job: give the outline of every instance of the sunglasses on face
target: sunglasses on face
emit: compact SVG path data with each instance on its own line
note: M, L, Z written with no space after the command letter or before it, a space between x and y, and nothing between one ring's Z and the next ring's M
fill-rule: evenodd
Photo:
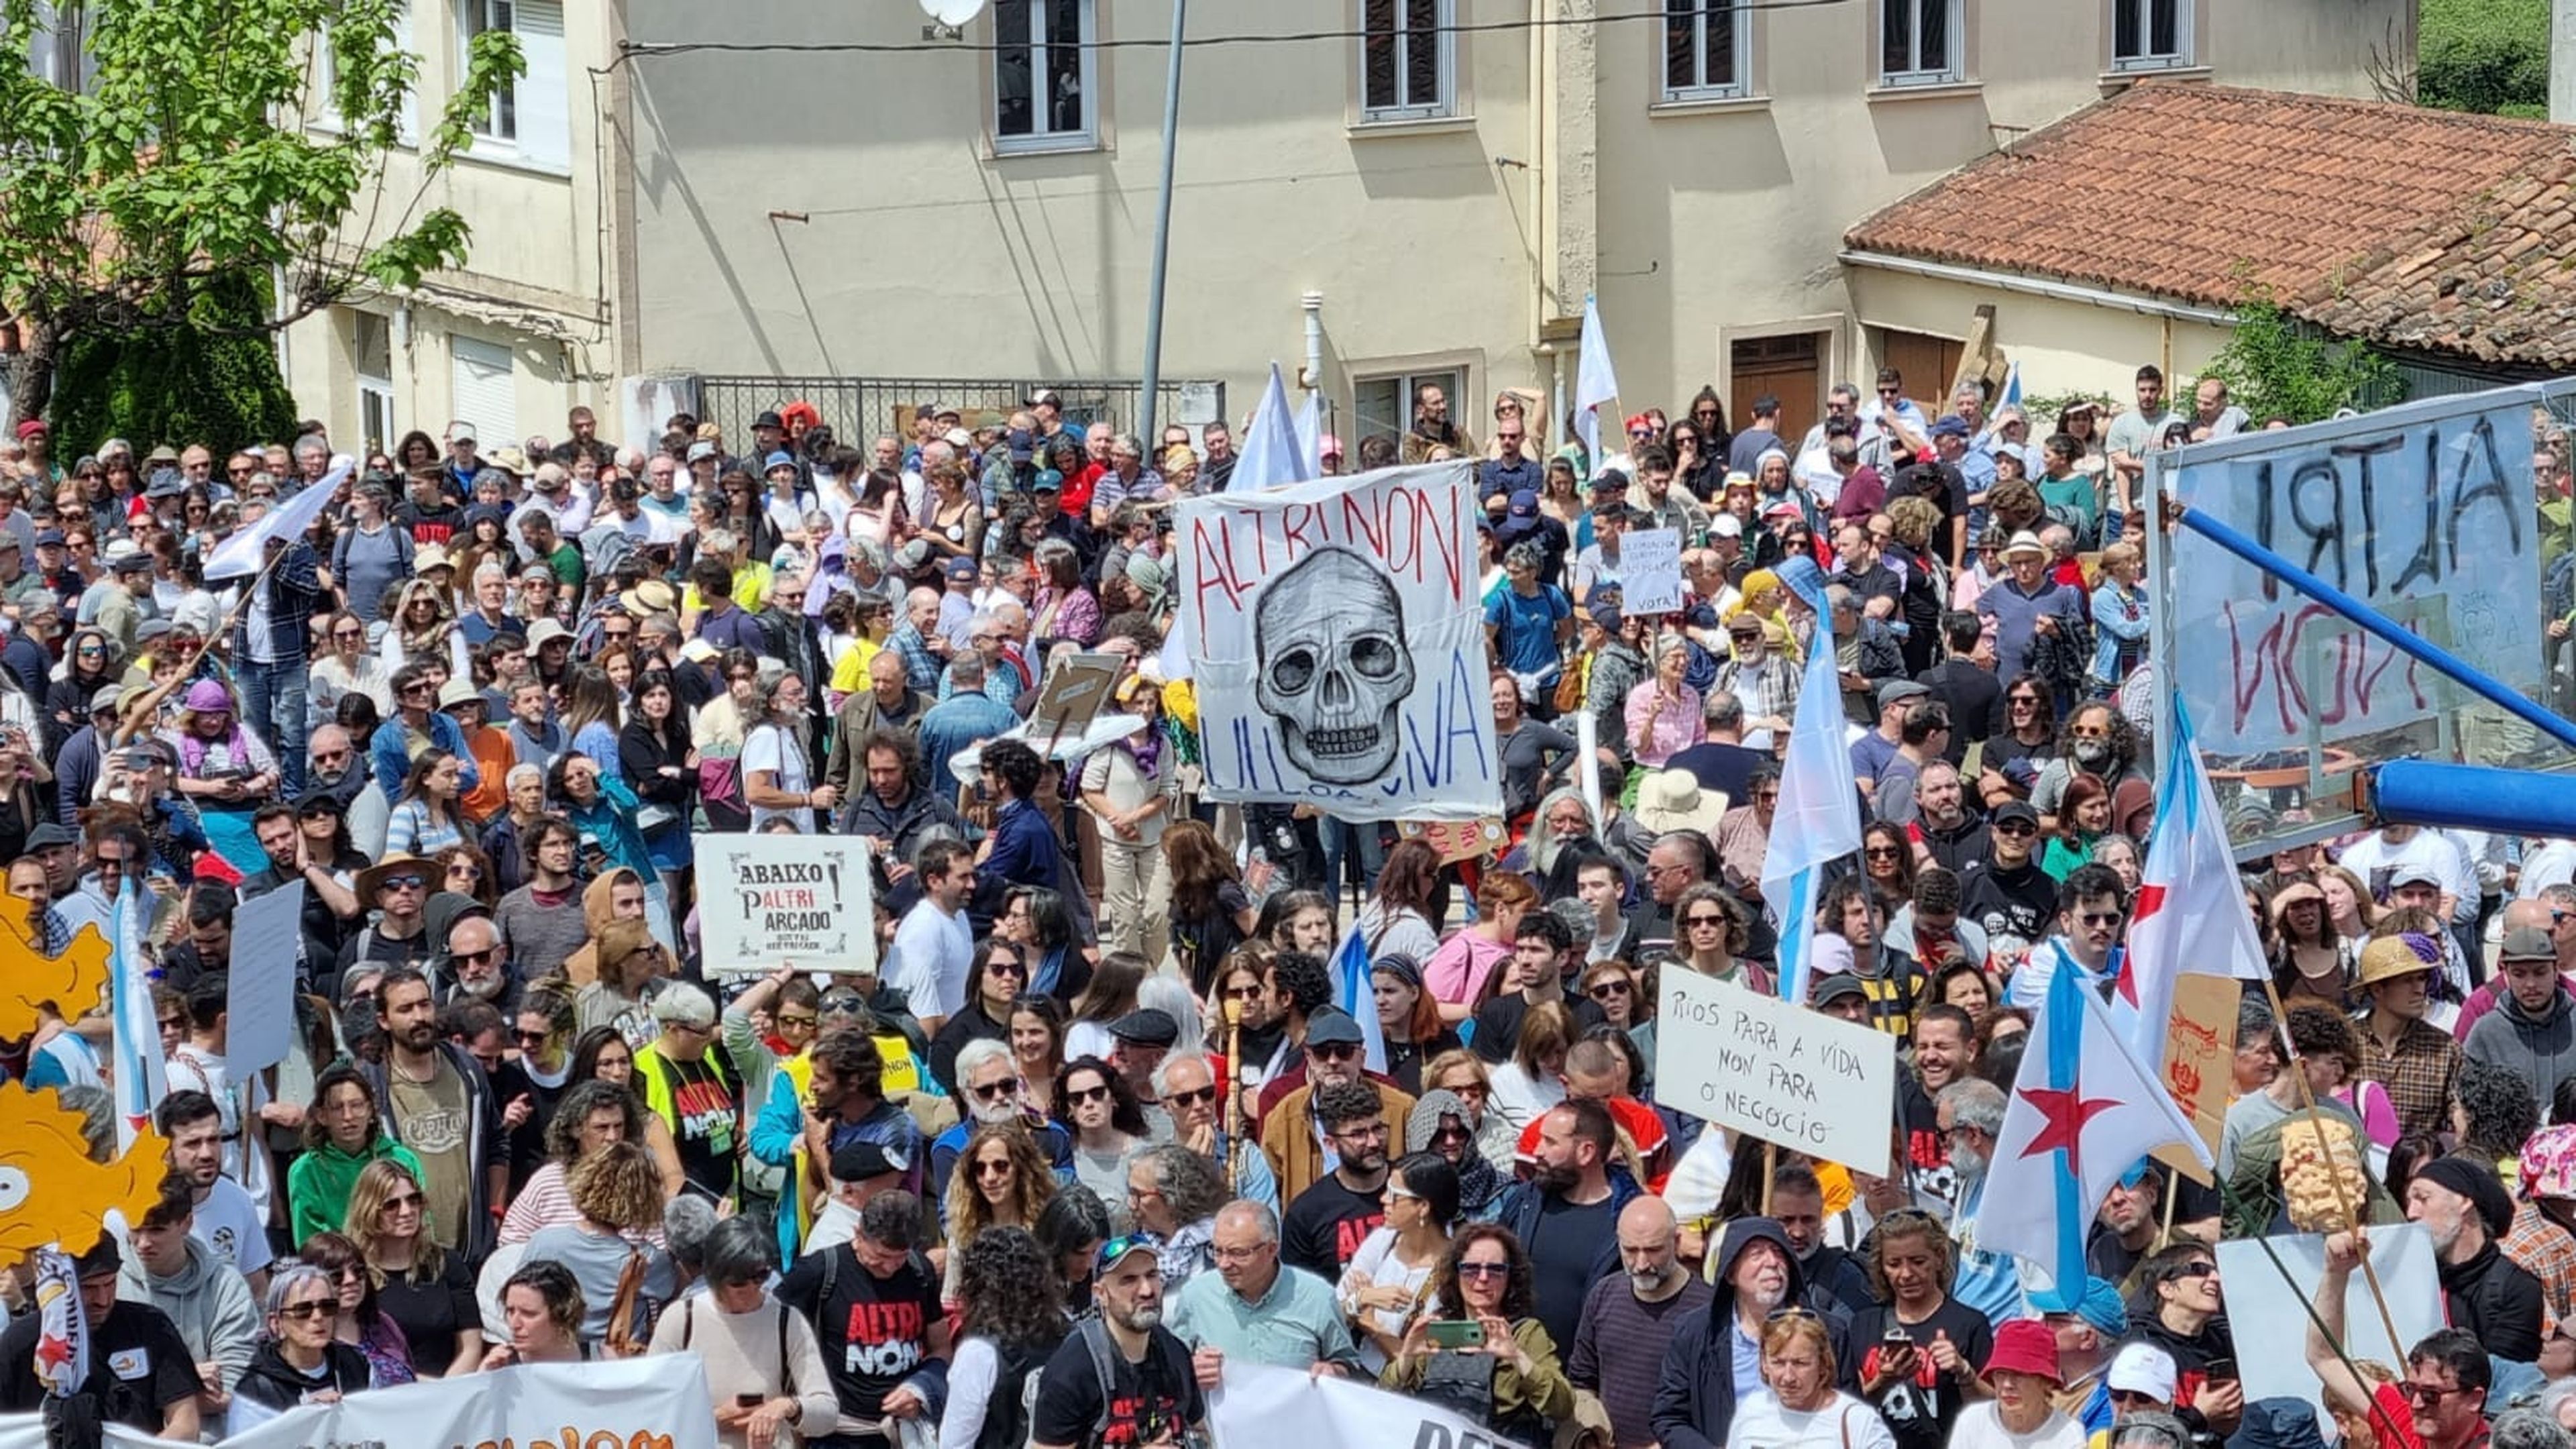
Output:
M1327 1044L1310 1044L1307 1048L1310 1054L1329 1061L1339 1061L1355 1058L1362 1052L1362 1046L1352 1043L1331 1043Z
M523 1046L540 1046L550 1039L550 1033L545 1031L514 1030L511 1034L513 1040Z
M1899 848L1887 846L1873 846L1865 849L1864 854L1867 859L1899 859L1902 853Z
M1494 1278L1507 1277L1510 1271L1509 1263L1485 1262L1460 1262L1457 1270L1460 1278Z
M1084 1105L1110 1099L1112 1094L1107 1086L1101 1085L1085 1089L1067 1089L1066 1094L1069 1101L1077 1105Z
M420 1193L411 1193L387 1198L383 1203L381 1210L389 1213L407 1208L418 1209L423 1205L424 1199Z
M814 1014L781 1014L776 1017L776 1024L781 1029L803 1029L815 1027L819 1018Z
M973 1087L974 1094L980 1101L993 1101L1018 1092L1022 1085L1021 1079L1015 1076Z
M1214 1102L1218 1091L1213 1084L1193 1091L1168 1093L1165 1098L1166 1102L1178 1107L1186 1108Z
M1630 983L1623 981L1608 981L1594 985L1586 994L1595 1001L1605 1001L1615 997L1624 997L1633 994Z
M283 1306L277 1311L280 1318L292 1321L307 1321L317 1318L335 1315L338 1307L336 1297L331 1299L306 1301Z
M2036 834L2035 827L2026 822L2016 821L2008 821L1995 824L1991 829L1997 834L2019 836L2028 836Z
M425 888L426 880L422 875L405 875L397 877L387 877L381 884L382 889L390 891L417 891Z

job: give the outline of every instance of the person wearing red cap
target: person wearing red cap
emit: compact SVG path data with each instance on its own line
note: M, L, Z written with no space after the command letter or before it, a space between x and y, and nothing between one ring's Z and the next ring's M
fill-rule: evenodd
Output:
M2063 1383L2054 1330L2042 1319L2019 1319L1999 1325L1981 1375L1994 1397L1968 1404L1956 1418L1946 1449L2082 1449L2087 1437L2082 1424L2055 1407L2053 1396Z
M50 427L44 420L31 418L23 421L17 426L16 437L24 453L26 462L42 472L51 484L57 487L65 480L65 469L50 455Z

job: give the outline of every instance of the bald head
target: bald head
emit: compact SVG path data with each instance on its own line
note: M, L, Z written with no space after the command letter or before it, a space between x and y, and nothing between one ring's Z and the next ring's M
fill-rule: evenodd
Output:
M1633 1294L1643 1302L1659 1302L1679 1292L1689 1279L1677 1260L1678 1222L1669 1204L1658 1196L1641 1196L1632 1200L1619 1214L1616 1228L1617 1244L1623 1271Z

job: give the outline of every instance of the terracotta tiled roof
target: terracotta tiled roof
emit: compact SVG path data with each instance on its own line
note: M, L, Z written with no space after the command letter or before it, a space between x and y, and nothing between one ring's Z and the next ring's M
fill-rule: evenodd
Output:
M2329 330L2396 348L2454 354L2479 361L2557 370L2576 364L2576 155L2562 152L2411 231L2385 240L2338 275L2319 280L2296 299L2296 311Z
M2576 263L2576 226L2570 226L2570 128L2374 102L2209 85L2149 82L2084 109L1877 212L1845 233L1850 248L2086 283L2220 307L2234 306L2252 281L2340 330L2378 334L2384 326L2422 329L2421 347L2450 348L2442 328L2456 325L2470 342L2549 327L2560 312L2576 317L2576 287L2515 289L2532 300L2494 303L2477 289L2501 277L2564 276Z

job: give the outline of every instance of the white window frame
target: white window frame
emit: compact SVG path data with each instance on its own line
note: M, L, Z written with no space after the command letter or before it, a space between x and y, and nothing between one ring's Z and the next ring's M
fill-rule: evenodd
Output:
M2193 24L2196 0L2110 0L2110 13L2106 18L2111 49L2111 69L2116 72L2151 72L2192 68L2195 64ZM2125 56L2118 52L2119 16L2125 9L2138 11L2137 33L2142 40L2152 35L2152 12L2157 4L2171 4L2175 13L2175 49L2169 53L2146 52Z
M1871 43L1881 62L1878 72L1878 85L1892 89L1958 84L1966 78L1965 52L1966 46L1964 5L1961 0L1880 0L1879 28ZM1936 68L1923 65L1920 50L1923 13L1937 6L1943 14L1951 52L1945 64ZM1884 37L1889 17L1901 12L1913 21L1910 31L1909 50L1913 64L1904 70L1886 69Z
M458 76L465 75L473 39L487 30L515 31L515 0L458 0L457 54ZM518 135L516 84L504 85L492 98L486 109L468 123L477 143L494 142L506 148L515 145Z
M1752 95L1750 70L1753 12L1743 0L1665 0L1664 28L1658 33L1662 99L1669 104L1740 99ZM1732 82L1712 83L1705 78L1706 31L1715 13L1730 12L1734 23L1732 58L1735 78ZM1675 85L1670 78L1671 33L1677 25L1688 25L1692 39L1689 51L1693 73L1698 79L1689 84Z
M1361 389L1392 382L1397 386L1396 415L1391 422L1399 448L1410 431L1412 411L1419 389L1426 384L1439 384L1449 396L1451 420L1465 428L1473 418L1459 411L1470 380L1470 368L1464 361L1445 364L1428 364L1397 370L1363 373L1353 376L1352 409L1353 432L1349 442L1352 463L1356 466L1359 441L1370 434L1371 421L1363 416L1360 406Z
M1358 98L1363 123L1395 123L1445 119L1458 114L1456 52L1456 0L1433 0L1435 98L1430 102L1370 105L1368 93L1369 53L1370 48L1368 11L1374 0L1359 0L1359 29L1364 33L1359 48ZM1400 94L1417 42L1403 19L1410 0L1386 0L1396 22L1389 38L1396 51L1391 72Z
M1095 149L1099 143L1102 93L1099 60L1096 0L1077 0L1077 50L1082 110L1080 127L1072 129L1034 129L1018 136L1003 133L1001 116L1003 47L998 4L993 7L993 100L990 120L993 151L998 155L1023 155ZM1025 50L1033 112L1045 107L1044 52L1057 42L1045 32L1048 0L1025 0L1030 32ZM1043 117L1033 113L1033 125Z
M392 318L353 309L350 338L351 361L358 402L358 436L363 446L390 449L394 438L395 394L391 375L393 364ZM381 356L370 356L369 331L377 331L383 344Z

